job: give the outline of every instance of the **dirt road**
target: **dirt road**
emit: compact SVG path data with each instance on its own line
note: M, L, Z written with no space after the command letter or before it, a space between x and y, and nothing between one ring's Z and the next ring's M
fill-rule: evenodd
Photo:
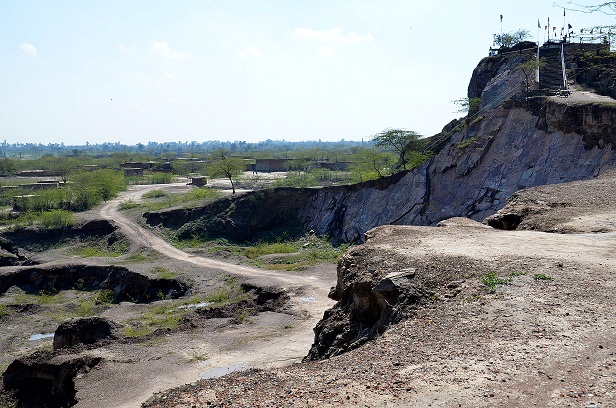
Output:
M290 296L291 307L295 312L291 315L267 312L250 319L249 323L220 329L214 326L183 333L169 334L161 341L150 344L110 345L95 351L106 360L99 368L76 380L78 407L98 407L102 406L137 407L154 393L200 379L204 375L216 374L221 375L236 368L264 368L284 366L300 360L306 355L314 337L312 330L327 308L334 303L327 298L328 291L335 283L335 265L324 266L299 273L270 271L232 264L188 254L174 247L155 234L142 227L118 211L121 201L131 199L138 202L144 193L161 185L153 186L135 186L100 208L101 217L114 221L130 239L144 247L149 247L172 259L201 267L206 274L220 272L246 278L248 282L262 286L274 286L284 288Z

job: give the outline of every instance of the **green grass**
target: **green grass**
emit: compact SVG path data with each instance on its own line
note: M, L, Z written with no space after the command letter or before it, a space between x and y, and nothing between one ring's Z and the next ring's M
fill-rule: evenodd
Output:
M120 210L126 210L135 208L139 207L139 204L134 201L135 200L129 199L120 202L119 207Z
M457 149L463 149L471 145L477 139L474 137L472 137L463 141L462 141L454 146Z
M95 291L94 302L97 305L107 305L113 303L115 300L115 295L113 291L109 289L103 289L96 292Z
M148 260L148 258L144 253L140 252L136 252L126 257L124 261L132 263L137 263L144 262Z
M127 243L121 240L115 242L111 245L107 245L106 240L89 240L82 243L83 244L79 244L69 253L83 258L94 257L118 257L128 252L128 247Z
M64 297L61 293L53 291L48 291L42 290L38 292L38 301L37 303L42 305L49 304L59 304L64 302Z
M152 198L157 198L166 197L169 195L163 191L164 190L156 189L155 189L147 192L142 195L141 197L145 199Z
M175 245L182 249L188 248L205 250L209 253L215 253L221 251L226 251L245 258L245 262L265 269L295 271L305 269L306 267L320 263L331 263L335 264L348 248L349 245L334 246L325 238L310 234L306 234L298 239L290 239L274 238L269 241L262 241L240 245L228 241L224 239L219 239L208 241L197 237L187 240L176 241ZM280 257L272 257L268 260L260 259L263 255L281 254Z
M167 194L160 199L152 202L148 202L144 204L148 211L155 211L178 206L190 207L192 205L203 204L203 202L213 200L220 197L221 193L217 191L206 188L190 188L187 192L183 193Z
M540 273L539 274L535 274L533 275L533 279L537 281L540 280L553 280L554 278L548 275L547 275Z
M511 278L505 279L498 277L496 273L492 272L491 272L481 278L482 283L488 288L490 292L494 292L496 290L496 286L499 285L507 284L511 283Z
M81 317L88 317L96 315L96 307L95 302L91 299L79 299L77 308L75 310L76 314Z
M45 211L40 214L40 220L43 226L48 229L63 228L73 226L76 222L77 218L71 211L59 210Z
M157 278L162 279L171 279L178 275L177 274L167 268L163 267L155 267L151 270L156 276Z
M509 276L513 277L526 275L526 272L520 271L514 271L510 273L509 272Z
M275 243L260 243L254 246L246 248L243 252L244 256L250 259L255 259L261 256L266 255L280 253L292 253L298 251L300 248L297 243L285 242L279 242Z
M0 304L0 319L1 319L8 316L11 313L9 308L6 305Z

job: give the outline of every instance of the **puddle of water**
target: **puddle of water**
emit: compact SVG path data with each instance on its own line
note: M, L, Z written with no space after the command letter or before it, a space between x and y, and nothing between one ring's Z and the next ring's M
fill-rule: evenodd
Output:
M34 341L41 340L41 339L54 337L54 333L38 333L40 334L35 334L30 336L29 339L29 341Z
M300 301L305 302L314 302L316 301L316 297L312 296L310 297L300 297Z
M202 308L211 305L211 302L201 302L201 303L185 305L179 306L178 309L183 309Z
M249 367L243 363L237 363L222 367L217 367L202 373L201 376L202 379L207 379L221 377L230 373L238 371L243 371L249 369Z

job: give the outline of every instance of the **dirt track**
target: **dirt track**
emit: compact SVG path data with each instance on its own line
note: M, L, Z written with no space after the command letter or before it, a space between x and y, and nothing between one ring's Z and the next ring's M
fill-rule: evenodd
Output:
M202 268L205 274L220 273L243 277L249 282L263 287L274 286L284 288L291 297L290 303L295 316L276 313L264 313L251 319L250 323L232 327L218 328L214 325L186 333L178 333L166 336L162 345L112 345L95 351L106 359L99 369L92 371L76 381L78 407L137 407L155 392L198 380L203 373L222 368L221 374L229 367L261 368L276 367L298 361L305 356L313 340L313 328L324 312L333 303L327 297L328 291L335 282L335 265L323 265L298 273L291 272L281 273L242 266L188 254L176 248L122 214L118 210L121 201L131 199L138 202L142 194L151 189L166 186L134 186L117 198L101 207L99 211L102 217L114 221L130 239L142 247L151 248L170 258ZM199 360L194 356L206 356ZM176 264L179 270L182 264Z

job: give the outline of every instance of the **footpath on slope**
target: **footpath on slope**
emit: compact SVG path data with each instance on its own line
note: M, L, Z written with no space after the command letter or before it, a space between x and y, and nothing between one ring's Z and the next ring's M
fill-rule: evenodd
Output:
M614 311L614 295L616 288L616 227L604 221L616 219L616 209L611 205L588 206L591 202L612 203L616 202L616 188L603 188L616 182L616 176L612 173L590 182L588 189L583 182L539 187L552 202L568 203L566 214L559 214L557 224L568 225L576 221L578 234L557 234L534 231L508 231L496 230L466 219L454 219L442 222L442 227L383 226L372 230L366 244L351 248L347 254L360 262L363 257L372 257L372 264L391 272L411 268L424 268L442 276L449 274L454 291L435 295L412 312L409 318L391 327L380 337L355 350L326 360L303 363L276 369L231 374L218 379L205 380L160 394L144 407L196 407L213 406L268 407L401 406L464 407L526 406L603 408L616 406L616 315ZM534 216L551 218L551 212L563 208L546 206ZM483 283L490 274L499 278L492 291ZM591 232L600 224L602 233L586 233L579 221L587 221ZM519 192L520 200L536 195L535 188Z

